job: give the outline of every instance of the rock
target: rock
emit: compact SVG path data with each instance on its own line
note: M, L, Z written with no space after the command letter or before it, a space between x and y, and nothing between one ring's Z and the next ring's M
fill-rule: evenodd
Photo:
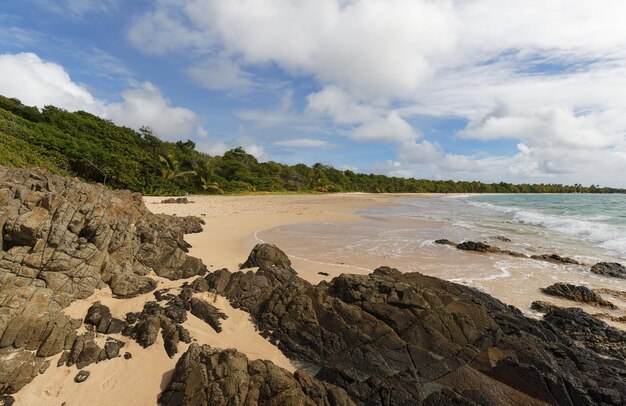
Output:
M457 245L456 248L461 250L472 251L487 253L499 253L502 251L498 248L481 242L466 241Z
M198 277L200 278L197 278L192 282L190 286L193 291L199 293L207 292L209 289L209 285L206 279L202 278Z
M82 370L78 372L74 379L75 382L77 383L81 383L87 380L91 372Z
M381 267L369 275L341 275L328 282L313 286L287 270L270 266L254 272L222 272L206 275L211 289L228 298L233 306L249 311L260 333L276 344L291 359L301 362L317 372L314 378L343 388L355 403L400 405L428 403L477 404L500 405L505 398L511 404L623 404L626 400L626 362L615 357L607 359L606 352L619 352L615 346L605 346L613 336L607 333L602 345L594 347L576 343L570 336L549 322L526 318L520 311L476 290L416 273L402 273L392 268Z
M447 245L455 247L459 244L447 239L438 239L434 241L435 244L442 245Z
M203 222L200 218L154 215L146 209L139 194L123 191L114 191L102 186L56 176L37 169L19 169L0 167L0 349L13 353L22 363L6 362L0 375L0 392L12 393L38 374L46 358L72 349L80 322L63 315L62 310L75 300L88 298L97 290L108 284L116 296L123 297L133 296L154 289L154 282L145 276L151 271L170 280L206 274L206 268L201 261L187 255L189 245L184 240L184 233L201 231ZM124 330L124 325L112 317L109 329L103 330L107 322L88 324L100 332L113 333Z
M543 254L541 255L531 255L530 259L540 260L550 262L556 264L564 264L581 265L579 262L571 258L566 257L562 257L556 254Z
M84 320L85 323L93 325L98 333L106 333L109 328L112 318L110 310L107 306L103 305L99 302L96 302L89 308L86 316Z
M112 359L118 357L120 352L121 348L124 347L124 342L117 340L109 338L105 344L104 349L106 355L106 359Z
M626 279L626 267L621 264L617 263L612 263L603 262L593 265L590 269L590 271L596 274L618 278Z
M135 324L138 319L141 313L139 312L130 312L125 315L125 319L128 324Z
M618 309L615 305L605 300L601 296L585 286L579 286L563 283L557 283L545 288L540 289L545 294L560 297L574 301L598 306L607 307L613 309Z
M284 269L292 270L291 266L291 262L285 253L273 244L257 244L251 252L248 258L243 265L239 269L254 268L252 267L267 268L274 266Z
M328 276L329 276L329 273L325 272L318 272L319 275Z
M125 352L124 355L124 359L128 360L132 358L132 354L129 352Z
M576 342L598 353L623 360L626 360L626 332L618 330L608 325L604 322L588 314L581 309L577 308L563 308L553 307L543 318L548 321L566 334Z
M0 396L0 406L11 406L14 404L15 400L12 396L6 395L4 396Z
M263 405L327 405L346 406L354 404L343 390L327 383L321 382L303 372L298 372L294 375L268 361L249 361L245 355L232 349L222 350L192 344L178 361L172 379L158 399L159 405L174 406L191 405L234 405L238 404Z
M531 309L542 313L547 313L551 310L556 307L552 304L548 302L540 301L535 301L531 303Z
M165 204L186 204L193 203L193 202L188 200L188 198L184 197L181 197L177 198L170 198L162 200L161 201L160 203Z
M195 316L206 322L208 324L218 333L222 331L220 319L226 319L227 317L224 313L220 312L216 307L200 299L192 298L191 301L191 313Z
M146 348L150 346L156 342L156 339L161 327L161 322L159 316L147 316L140 321L136 326L133 334L135 339L142 347Z
M110 285L113 295L118 298L130 298L147 293L155 289L157 285L156 281L148 277L129 274L119 274L112 277L110 281Z

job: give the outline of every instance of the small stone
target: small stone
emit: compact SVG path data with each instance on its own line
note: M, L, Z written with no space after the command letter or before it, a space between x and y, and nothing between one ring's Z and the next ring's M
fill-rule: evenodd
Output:
M85 381L86 381L90 374L90 373L91 372L82 370L78 372L74 379L75 382L77 383L81 383Z
M132 358L132 354L129 352L125 352L124 355L124 359L128 360Z

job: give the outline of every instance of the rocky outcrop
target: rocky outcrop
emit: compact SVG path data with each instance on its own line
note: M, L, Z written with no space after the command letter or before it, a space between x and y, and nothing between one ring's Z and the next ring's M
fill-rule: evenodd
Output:
M156 283L147 275L151 272L171 280L206 273L206 268L201 261L187 255L189 246L183 239L184 233L201 231L201 220L196 218L180 218L152 214L144 206L140 195L126 191L112 191L100 185L93 185L49 174L40 170L28 170L0 167L0 353L12 354L10 360L3 363L0 374L0 393L13 393L38 374L47 357L72 349L80 322L64 315L60 312L74 300L86 298L107 284L117 297L131 297L154 289Z
M604 322L578 308L565 308L553 307L543 318L548 321L562 331L579 344L598 353L623 360L626 360L626 333L616 329L608 325Z
M578 302L598 306L614 309L618 309L615 305L608 301L602 298L602 296L587 287L563 283L557 283L545 288L540 289L544 294L559 297Z
M245 355L232 349L222 350L192 344L178 361L172 379L163 393L159 397L159 404L164 406L203 405L323 405L349 406L354 404L343 390L332 385L318 380L302 371L292 374L268 361L249 361Z
M253 249L245 263L241 265L241 269L257 267L263 268L267 268L271 266L275 266L284 269L288 269L292 270L291 266L291 262L287 255L274 245L272 244L257 244Z
M193 298L191 300L191 313L195 316L202 320L213 328L218 333L222 331L220 319L225 319L228 317L226 315L214 306L201 299Z
M498 248L482 242L465 241L457 245L456 248L460 250L473 251L477 252L490 253L500 253L501 250Z
M593 265L590 269L590 271L596 274L618 278L626 279L626 267L621 264L617 263L612 263L603 262Z
M567 257L563 257L559 255L555 254L544 254L540 255L532 255L530 258L532 259L544 261L556 264L575 265L581 265L581 263L571 258Z
M233 306L249 310L261 333L277 344L286 355L303 363L316 372L315 378L342 387L356 404L388 405L429 404L541 404L577 405L612 404L617 405L626 402L626 363L617 357L606 359L606 354L575 343L570 337L550 322L528 319L519 311L473 289L416 273L403 274L394 269L383 267L368 275L343 275L315 286L303 281L291 270L268 264L255 272L229 272L224 270L205 276L210 289L228 297Z

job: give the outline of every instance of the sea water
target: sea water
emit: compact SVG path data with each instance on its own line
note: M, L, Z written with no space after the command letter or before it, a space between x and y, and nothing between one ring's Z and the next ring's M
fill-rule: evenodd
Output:
M478 288L528 312L532 300L547 300L539 289L556 282L567 282L597 288L607 288L626 291L626 280L602 277L589 272L589 265L602 261L626 263L626 196L598 194L517 194L513 195L444 195L399 199L392 205L367 208L356 213L363 219L351 222L285 225L257 233L259 240L276 243L292 257L319 265L320 270L334 274L324 266L330 264L345 266L344 272L361 273L381 265L393 266L404 272L420 272ZM541 261L515 258L498 254L483 254L459 251L453 247L437 245L434 240L442 238L458 242L470 240L479 241L529 255L554 253L573 258L584 264L580 266L559 265ZM570 304L551 298L552 302L564 305ZM626 306L616 298L610 298L616 304Z

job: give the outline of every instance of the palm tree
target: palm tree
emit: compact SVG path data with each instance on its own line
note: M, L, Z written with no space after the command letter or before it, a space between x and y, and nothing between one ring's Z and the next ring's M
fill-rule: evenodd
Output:
M196 171L181 171L179 161L175 159L172 155L168 153L164 156L160 155L159 160L165 165L161 170L163 179L171 181L175 181L180 180L185 177L191 175L196 175Z
M204 177L200 177L201 183L201 188L206 191L210 190L219 194L223 194L224 192L223 191L216 182L208 183Z

